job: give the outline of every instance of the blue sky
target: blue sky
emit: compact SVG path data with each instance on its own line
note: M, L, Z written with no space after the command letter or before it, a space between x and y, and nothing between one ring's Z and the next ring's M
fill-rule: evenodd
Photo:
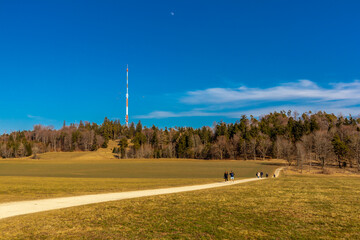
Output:
M182 1L34 1L0 0L0 132L27 129L38 123L60 127L65 119L68 123L83 120L100 123L105 116L125 122L126 64L129 64L129 93L130 121L142 121L145 125L172 126L211 126L214 121L234 122L243 114L258 116L277 110L295 110L299 112L323 110L337 114L351 114L357 116L360 112L360 44L360 20L358 13L360 2L354 1Z

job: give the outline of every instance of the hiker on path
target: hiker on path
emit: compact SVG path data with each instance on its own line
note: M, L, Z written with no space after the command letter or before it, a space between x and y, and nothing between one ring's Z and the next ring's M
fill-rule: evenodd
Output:
M224 178L225 182L229 181L229 175L228 171L225 171L224 174Z
M266 173L266 178L268 178L268 173Z
M263 176L263 172L261 172L260 175L261 179Z
M235 175L233 171L231 169L230 176L232 181L234 182L234 175Z
M256 175L257 178L259 178L259 172L257 172Z

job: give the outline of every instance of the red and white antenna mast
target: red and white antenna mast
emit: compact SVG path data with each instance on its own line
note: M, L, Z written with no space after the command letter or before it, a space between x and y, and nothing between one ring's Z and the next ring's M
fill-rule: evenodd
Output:
M126 126L128 127L129 120L128 113L128 96L129 98L128 91L128 64L127 67L127 71L126 69L127 73L127 77L126 75L127 79L126 78L127 82L127 86L126 101Z

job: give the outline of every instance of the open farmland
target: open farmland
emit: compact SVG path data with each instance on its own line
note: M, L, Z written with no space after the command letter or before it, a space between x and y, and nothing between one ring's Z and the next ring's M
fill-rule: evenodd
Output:
M168 187L190 185L221 181L224 170L233 170L238 178L254 177L256 171L262 171L272 173L281 163L254 161L228 161L173 159L117 159L105 152L98 151L94 152L48 153L40 155L40 159L12 159L0 160L0 202L4 202L45 198L99 193L127 191Z
M278 178L215 189L150 197L96 204L5 219L0 221L0 230L4 239L39 239L43 238L70 239L182 239L257 239L261 238L276 239L359 239L360 216L360 201L358 197L360 190L360 177L326 176L302 176L288 175Z
M254 177L256 171L273 172L281 163L255 161L207 160L171 159L124 159L106 158L95 152L76 152L74 153L48 153L41 155L41 159L36 160L30 159L14 159L0 160L0 176L58 177L87 178L210 178L217 179L222 178L222 175L225 170L232 170L236 172L238 177Z

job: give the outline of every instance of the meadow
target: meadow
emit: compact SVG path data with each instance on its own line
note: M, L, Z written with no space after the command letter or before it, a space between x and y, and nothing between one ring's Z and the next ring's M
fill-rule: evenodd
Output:
M222 178L223 172L232 170L236 172L238 177L253 177L257 171L271 172L282 164L268 161L254 161L216 160L167 159L125 159L107 158L92 152L74 152L70 153L48 153L42 154L40 159L10 159L0 160L0 176L47 177L84 178L216 178Z
M295 171L287 171L279 178L272 178L265 181L247 183L212 189L102 203L13 217L0 220L0 239L263 239L360 239L360 218L360 176L301 174ZM110 151L101 150L96 152L49 153L40 154L40 159L21 158L0 160L0 203L25 200L99 193L137 190L189 185L222 181L223 170L234 170L238 179L254 177L256 171L272 172L284 163L280 161L233 161L177 159L116 159Z
M22 158L18 159L0 159L0 202L5 202L45 198L80 195L99 193L126 191L190 185L222 181L223 172L233 170L236 174L237 179L241 178L254 177L256 171L273 172L281 163L275 163L267 161L231 161L175 159L116 159L109 151L102 150L95 152L48 153L41 154L39 159Z
M0 221L0 230L3 239L162 239L336 239L360 239L360 201L358 197L360 193L360 178L356 177L309 175L284 175L279 178L213 189L111 202L90 205L22 216L6 219Z

